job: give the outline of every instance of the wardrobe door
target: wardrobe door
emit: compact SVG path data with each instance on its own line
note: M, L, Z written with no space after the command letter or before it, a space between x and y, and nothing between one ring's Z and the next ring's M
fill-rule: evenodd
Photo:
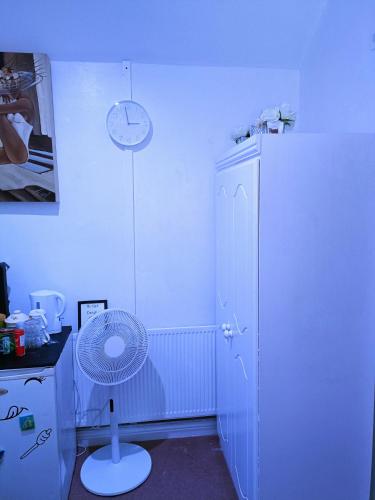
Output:
M230 440L230 417L232 405L231 400L233 388L231 384L233 366L232 365L231 344L228 338L226 325L230 323L231 313L231 284L232 248L231 244L232 222L231 175L230 170L223 170L216 175L216 321L217 327L216 350L217 382L217 426L222 448L229 468L231 468L232 460L232 452Z
M234 463L234 478L240 498L249 499L255 499L257 495L257 431L258 411L257 407L258 391L257 371L258 349L258 197L259 175L259 159L252 159L232 168L231 190L232 206L232 250L233 256L231 297L232 295L231 325L232 335L231 339L233 371L235 375L232 388L234 396L233 407L234 415L233 419Z

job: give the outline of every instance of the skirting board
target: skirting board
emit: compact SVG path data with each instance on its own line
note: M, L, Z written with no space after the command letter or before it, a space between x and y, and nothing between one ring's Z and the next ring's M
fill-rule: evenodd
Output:
M189 437L208 436L217 434L215 417L207 417L205 418L199 418L163 421L122 425L119 428L121 441L145 441ZM109 426L95 428L77 428L77 441L79 446L87 447L108 444L110 440L110 430Z

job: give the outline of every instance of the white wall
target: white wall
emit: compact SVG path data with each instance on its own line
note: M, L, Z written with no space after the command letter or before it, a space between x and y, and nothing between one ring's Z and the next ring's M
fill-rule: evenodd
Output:
M123 228L127 226L132 235L132 174L128 155L116 149L106 135L105 118L108 107L120 96L129 94L130 89L125 88L117 64L98 65L77 63L69 64L56 62L52 64L56 139L60 194L61 203L57 204L8 203L0 204L0 226L2 230L0 260L6 261L11 267L9 271L9 283L12 288L11 307L29 311L28 292L42 288L55 289L64 293L69 301L64 322L77 326L77 300L108 298L112 306L122 306L134 311L134 299L133 238L127 236Z
M118 150L107 137L105 126L106 113L113 101L128 98L130 93L121 74L121 64L52 62L58 164L60 184L60 205L0 204L0 222L3 235L16 234L2 239L0 258L10 264L9 280L12 287L11 306L28 309L28 292L41 287L56 289L67 295L69 305L64 322L76 326L76 300L108 298L110 306L123 307L136 312L148 327L159 327L212 324L214 320L214 256L213 161L231 142L229 136L233 126L255 119L263 107L288 100L298 110L299 76L297 71L257 69L145 65L133 64L133 98L145 106L153 122L153 139L146 149L134 154L135 204L135 253L136 271L134 280L132 180L132 154Z
M213 324L214 317L214 160L226 147L231 145L230 132L234 125L256 119L262 107L288 100L297 107L298 85L298 72L232 68L141 65L135 65L133 69L133 97L146 106L154 122L154 135L149 147L135 156L136 248L137 313L150 325L161 326Z
M371 0L329 0L326 12L319 29L302 66L301 75L301 128L306 131L365 132L375 132L375 52L371 49L375 48L372 37L375 32L375 2Z

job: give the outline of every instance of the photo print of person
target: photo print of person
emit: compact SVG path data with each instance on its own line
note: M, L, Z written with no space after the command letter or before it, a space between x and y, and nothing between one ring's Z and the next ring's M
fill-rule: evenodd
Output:
M0 52L0 202L53 202L58 201L58 191L56 153L55 147L50 65L48 57L44 54Z

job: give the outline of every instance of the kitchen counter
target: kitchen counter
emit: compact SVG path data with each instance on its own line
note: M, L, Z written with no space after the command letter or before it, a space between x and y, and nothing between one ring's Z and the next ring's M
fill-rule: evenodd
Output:
M63 326L61 333L51 335L51 340L53 343L46 344L40 348L27 350L25 356L21 357L16 357L14 353L7 355L0 355L0 370L21 369L26 368L49 367L55 366L58 361L67 340L72 330L72 326Z

